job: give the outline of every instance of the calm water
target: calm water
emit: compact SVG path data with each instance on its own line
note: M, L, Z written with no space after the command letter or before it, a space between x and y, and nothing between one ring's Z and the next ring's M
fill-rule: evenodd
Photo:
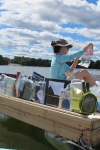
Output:
M32 75L33 71L35 71L45 76L45 77L49 77L49 75L50 67L36 67L22 66L9 66L4 65L0 66L0 73L3 73L16 74L18 70L19 71L23 74L21 75ZM88 69L89 72L95 74L100 75L100 70L94 69ZM80 69L76 69L75 71L79 70Z
M42 130L33 126L27 124L12 118L7 118L4 116L0 115L0 148L10 148L20 150L57 150L45 139L44 134L44 130ZM45 76L45 77L49 77L49 72L50 68L48 67L37 67L19 66L0 66L0 73L16 74L18 70L19 71L23 74L21 75L32 75L33 71L35 71ZM89 70L90 73L95 74L100 74L100 70L95 70L95 69L93 70ZM99 150L100 148L96 148L96 150ZM77 71L78 69L74 70Z
M10 117L11 118L7 118L7 115L6 117L1 114L0 115L0 148L5 148L20 150L57 150L51 145L50 144L45 138L44 135L44 130L42 130L40 129L25 123L18 120L14 119Z

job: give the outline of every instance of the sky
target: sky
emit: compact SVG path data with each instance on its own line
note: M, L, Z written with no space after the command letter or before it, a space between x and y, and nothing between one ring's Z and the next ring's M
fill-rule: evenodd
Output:
M65 39L69 42L67 43L73 44L73 48L70 49L69 53L72 53L79 50L83 46L88 42L92 42L94 45L94 53L91 59L95 61L100 59L100 4L100 0L0 0L0 53L3 57L14 58L14 56L21 56L33 58L37 59L40 58L45 59L49 59L51 60L54 54L51 45L51 41L60 39L61 38Z

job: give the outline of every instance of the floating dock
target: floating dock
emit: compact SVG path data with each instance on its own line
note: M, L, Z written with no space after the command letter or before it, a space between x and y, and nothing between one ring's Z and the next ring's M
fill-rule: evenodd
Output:
M64 110L57 108L52 107L36 103L13 97L5 95L1 95L0 93L0 113L2 113L9 116L19 120L42 129L64 137L70 139L74 138L79 139L81 135L83 138L87 143L88 145L95 144L99 142L100 142L100 114L97 114L97 113L86 117L86 116L76 113Z

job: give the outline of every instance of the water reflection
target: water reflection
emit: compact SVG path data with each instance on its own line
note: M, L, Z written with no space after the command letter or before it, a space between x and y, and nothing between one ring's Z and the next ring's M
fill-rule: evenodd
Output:
M42 130L40 129L25 123L7 116L3 114L0 114L0 148L5 148L21 150L57 150L49 143L48 142L45 138L44 135L44 130Z

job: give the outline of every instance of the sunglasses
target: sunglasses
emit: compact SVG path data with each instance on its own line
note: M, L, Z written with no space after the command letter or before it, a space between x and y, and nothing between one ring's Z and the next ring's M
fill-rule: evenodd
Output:
M69 50L69 49L66 45L65 47Z

